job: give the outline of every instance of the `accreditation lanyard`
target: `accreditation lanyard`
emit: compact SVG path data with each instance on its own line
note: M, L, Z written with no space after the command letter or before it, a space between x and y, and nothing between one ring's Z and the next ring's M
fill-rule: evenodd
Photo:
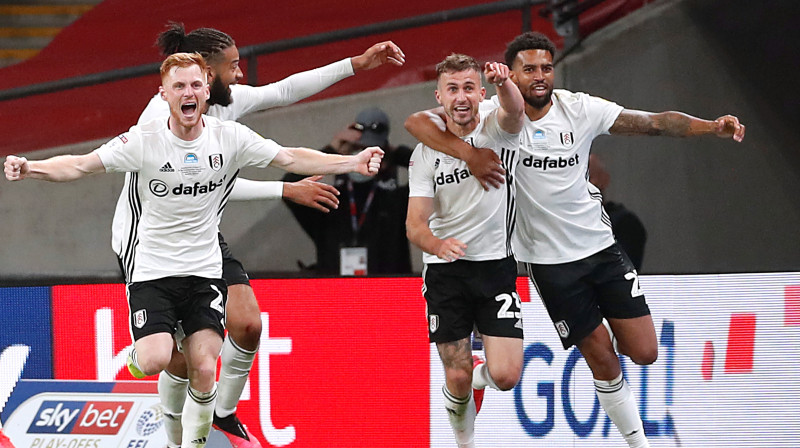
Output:
M353 233L353 239L352 244L354 245L358 243L358 234L363 225L374 198L376 188L377 184L374 182L368 194L361 212L360 215L358 214L355 199L354 189L352 180L348 179L347 185L349 196L349 205L351 221L351 225Z

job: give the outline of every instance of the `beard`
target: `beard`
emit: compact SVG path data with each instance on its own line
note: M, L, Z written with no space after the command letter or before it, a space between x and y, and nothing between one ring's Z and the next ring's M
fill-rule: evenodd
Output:
M219 105L223 107L230 105L233 101L231 94L230 88L224 85L217 76L212 82L209 89L210 93L208 104L211 105Z
M550 103L553 90L553 88L549 87L545 96L539 97L531 95L523 95L525 102L532 107L536 109L542 109Z

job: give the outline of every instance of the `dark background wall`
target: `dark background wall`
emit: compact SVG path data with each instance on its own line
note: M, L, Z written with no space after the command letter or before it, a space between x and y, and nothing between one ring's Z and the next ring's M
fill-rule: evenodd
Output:
M797 86L800 14L790 1L770 2L768 7L741 0L718 2L707 0L657 1L589 37L557 66L557 86L604 97L628 108L654 111L679 110L707 119L730 113L736 115L747 125L747 136L742 144L710 137L678 140L664 137L600 137L593 149L602 156L613 178L607 196L626 205L640 216L649 234L642 273L687 273L800 270L800 204L797 193L800 182L799 120ZM60 185L31 182L12 184L0 182L0 212L3 228L0 239L0 281L29 276L114 277L117 263L110 249L110 222L121 181L119 176L99 176L72 184ZM431 81L297 105L250 116L245 122L263 134L285 144L320 147L366 105L378 105L386 110L392 120L391 141L412 145L416 142L402 129L402 122L410 112L435 106ZM313 247L281 202L230 203L221 227L233 249L251 273L297 273L296 260L313 261ZM103 140L31 154L35 158L58 152L87 152ZM248 171L250 177L279 178L278 170ZM418 251L414 259L417 270L421 267Z

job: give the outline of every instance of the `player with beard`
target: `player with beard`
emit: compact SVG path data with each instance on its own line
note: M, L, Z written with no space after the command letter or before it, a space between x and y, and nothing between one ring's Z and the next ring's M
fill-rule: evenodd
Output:
M232 37L221 31L210 28L199 28L187 33L181 23L171 23L158 37L156 44L165 56L178 52L198 52L208 62L211 94L205 114L224 120L238 120L249 113L294 103L320 91L358 71L369 70L387 63L399 66L404 63L404 54L394 43L387 41L373 45L360 55L305 72L295 74L276 83L256 87L237 84L243 77L239 64L239 52ZM239 420L235 412L254 360L261 334L260 310L248 277L241 263L233 257L221 234L219 240L223 256L223 276L229 287L226 326L228 333L223 346L218 398L214 418L214 427L224 432L235 448L260 447L260 443ZM235 183L230 200L264 199L285 197L298 203L324 211L338 206L337 191L334 187L317 182L318 178L314 177L293 183L261 182L239 179ZM177 360L159 376L159 394L166 413L165 425L171 446L180 446L180 417L187 376ZM112 229L112 247L118 255L127 280L130 261L134 216L133 211L138 200L138 194L126 174L125 183L116 207ZM166 120L169 115L169 105L156 93L142 113L138 123L143 124L157 119ZM165 171L178 168L164 166Z
M654 325L634 268L628 257L615 241L599 190L586 180L591 142L599 135L661 135L679 137L713 135L741 142L746 130L736 117L728 115L710 121L671 111L656 113L627 109L600 98L553 88L555 45L541 33L529 32L521 35L508 44L505 54L506 63L511 69L510 79L518 85L525 100L525 126L521 133L520 160L515 179L517 187L517 223L513 240L515 257L524 264L545 305L565 348L576 345L592 371L598 400L630 447L649 447L635 399L623 375L615 348L640 366L654 363L658 355L658 344ZM416 113L407 120L406 129L425 144L458 158L469 157L473 149L451 133L444 131L425 113ZM484 107L497 107L497 99ZM611 335L604 322L614 331Z

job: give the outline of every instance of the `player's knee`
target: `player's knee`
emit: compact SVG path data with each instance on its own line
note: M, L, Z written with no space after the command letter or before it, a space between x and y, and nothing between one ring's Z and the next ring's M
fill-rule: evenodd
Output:
M652 364L657 360L658 356L658 349L657 345L652 347L643 347L629 355L630 359L637 365L648 365Z
M260 337L262 330L262 324L259 313L239 313L235 314L231 313L226 320L226 327L229 332L240 338L253 339L257 341Z
M471 370L467 369L458 369L448 368L445 373L448 383L458 385L460 389L465 389L467 390L471 388L472 380L472 374Z
M216 359L212 360L203 360L192 366L189 366L188 373L190 379L194 379L202 382L211 379L212 383L214 379L216 374Z
M507 391L515 387L518 383L520 379L521 375L521 371L504 371L496 377L492 376L495 383L501 391Z
M142 351L137 353L137 362L139 367L144 374L148 376L157 374L168 367L171 357L171 353L155 351L151 352Z

